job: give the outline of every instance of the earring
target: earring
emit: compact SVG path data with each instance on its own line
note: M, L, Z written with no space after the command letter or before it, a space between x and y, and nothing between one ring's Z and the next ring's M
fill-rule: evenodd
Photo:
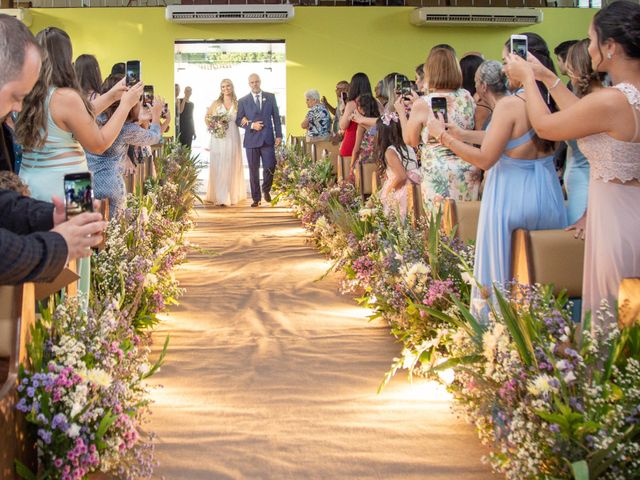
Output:
M608 59L612 59L612 55L609 51L607 54L607 57Z

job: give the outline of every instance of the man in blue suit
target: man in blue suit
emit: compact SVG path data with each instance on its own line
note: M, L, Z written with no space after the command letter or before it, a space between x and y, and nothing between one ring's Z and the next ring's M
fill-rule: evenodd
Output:
M274 172L276 164L274 146L280 145L282 138L281 122L274 94L261 91L261 80L257 74L252 74L248 77L251 93L241 98L238 102L238 110L236 122L239 127L245 128L244 145L249 165L251 193L253 201L251 207L259 207L261 199L260 176L259 169L262 158L263 175L262 192L267 203L271 201L270 191L272 186Z

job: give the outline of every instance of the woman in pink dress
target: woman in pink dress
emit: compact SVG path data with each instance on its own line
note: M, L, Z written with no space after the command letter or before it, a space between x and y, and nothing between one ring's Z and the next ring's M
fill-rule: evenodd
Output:
M607 300L612 312L616 301L621 280L628 277L640 277L640 5L626 0L619 0L608 5L596 14L589 28L589 52L594 70L608 73L614 87L605 88L579 99L570 92L557 77L541 66L529 54L528 63L511 54L505 68L507 75L522 81L527 92L536 92L535 84L536 78L545 83L561 110L551 115L541 95L528 95L527 110L531 122L539 136L552 140L580 139L578 145L591 164L588 206L585 215L573 227L577 235L586 236L583 288L583 313L599 311L602 300ZM595 323L602 319L594 315Z
M421 180L416 155L412 147L406 145L403 140L398 114L386 112L376 123L377 135L377 146L379 169L381 177L385 178L380 194L380 198L387 216L395 212L399 213L401 219L406 217L408 205L408 191L412 183L419 184Z

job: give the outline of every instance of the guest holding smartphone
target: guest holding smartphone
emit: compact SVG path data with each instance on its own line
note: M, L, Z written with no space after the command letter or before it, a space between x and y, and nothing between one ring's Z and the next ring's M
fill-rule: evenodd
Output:
M155 96L151 108L151 123L148 129L144 128L138 124L143 109L141 101L136 102L129 112L127 118L113 144L101 154L87 153L88 166L93 175L94 181L94 196L99 199L109 199L109 212L111 218L115 217L119 211L123 210L125 204L126 192L123 174L125 169L128 146L147 146L156 144L161 141L161 113L164 106L163 97ZM110 75L101 86L101 92L107 92L120 82L124 77L120 75ZM103 125L107 123L120 106L116 102L97 118L98 124Z
M57 27L49 27L38 33L36 39L45 53L39 77L32 91L25 97L24 106L16 124L16 135L18 142L24 147L20 176L29 187L33 198L50 202L52 196L64 197L63 179L66 174L89 171L84 150L101 153L111 145L120 131L129 111L142 94L142 84L136 85L123 94L119 106L106 124L100 128L95 121L90 103L80 89L72 64L72 45L67 33ZM89 262L85 261L79 265L80 275L79 290L87 295L89 288Z
M365 94L372 95L371 85L368 77L365 73L359 72L354 75L351 80L345 108L344 112L340 118L339 123L340 130L344 132L344 136L340 148L340 154L342 157L349 158L353 155L358 124L352 119L356 111L356 100L360 95Z
M560 185L553 162L554 142L539 138L533 130L526 111L527 100L538 93L537 85L528 86L533 92L519 90L522 84L509 79L512 88L518 90L515 95L501 97L495 104L491 122L480 148L469 144L456 135L457 129L445 130L444 119L430 116L427 127L430 134L437 138L440 143L469 164L486 171L484 191L480 211L476 241L474 277L480 283L472 286L472 307L475 312L484 316L488 313L487 300L491 298L494 283L503 284L511 280L511 237L514 230L520 228L533 230L562 228L566 226L566 214ZM527 34L529 41L529 46L542 53L547 47L540 37ZM505 83L504 75L501 81L494 80L490 83ZM503 56L508 58L509 52L505 46ZM470 132L480 136L482 132Z
M601 318L594 314L601 308L601 301L606 300L611 314L616 305L621 279L629 277L640 277L640 161L640 5L626 0L611 3L596 13L588 30L589 42L588 50L594 70L608 74L614 85L578 98L567 89L553 71L542 67L531 59L527 62L509 55L505 67L507 74L520 82L533 93L527 95L526 111L533 127L539 135L552 140L578 139L578 145L589 161L591 167L587 212L572 228L584 238L586 229L583 287L583 315L591 311L596 322L612 321L615 316ZM546 106L545 97L534 88L537 80L543 82L556 100L560 110L554 113Z
M480 191L481 175L480 169L466 162L437 140L429 142L428 119L432 116L431 103L434 98L446 99L448 120L464 130L472 130L474 126L475 103L469 92L462 87L462 72L454 53L448 48L433 48L425 64L425 84L428 94L420 98L413 91L411 112L408 120L404 115L400 115L404 140L408 146L418 147L422 139L421 161L423 198L429 204L448 198L466 201L478 200ZM400 98L396 104L398 110L405 101Z

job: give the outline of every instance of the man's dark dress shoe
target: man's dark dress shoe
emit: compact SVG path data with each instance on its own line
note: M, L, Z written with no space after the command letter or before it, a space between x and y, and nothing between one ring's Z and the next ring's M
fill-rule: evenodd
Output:
M264 198L266 202L270 203L272 200L271 195L270 197L270 193L266 192L264 194Z
M260 205L260 201L254 201L251 205L251 207L258 207Z

